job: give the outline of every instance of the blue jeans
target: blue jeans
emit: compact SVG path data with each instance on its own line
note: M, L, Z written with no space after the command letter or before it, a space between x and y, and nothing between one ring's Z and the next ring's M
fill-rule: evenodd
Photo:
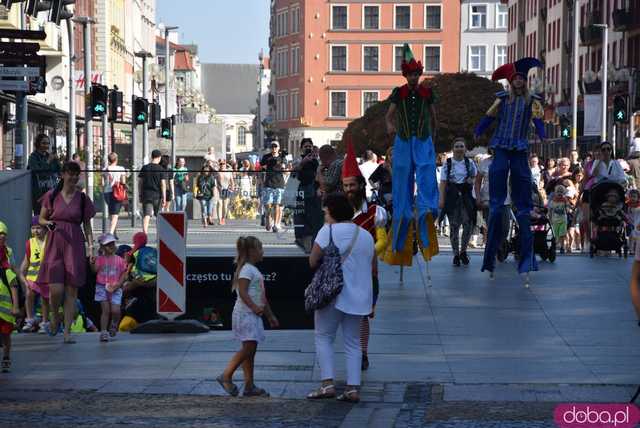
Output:
M393 211L393 238L392 247L394 252L401 252L404 248L410 224L414 217L414 191L417 183L417 195L415 199L418 215L418 224L417 231L424 249L429 246L428 228L426 222L426 215L431 213L435 221L437 219L439 195L436 173L435 152L431 137L423 140L413 137L409 140L403 140L396 135L393 148L392 167L393 174L392 179Z
M214 199L200 199L201 214L203 219L213 216L214 210Z
M507 194L507 182L510 171L511 175L511 193L512 203L517 209L516 218L519 226L520 258L518 266L519 273L539 270L533 249L533 235L532 237L530 215L533 208L532 195L532 176L528 161L528 152L523 150L509 150L496 147L494 158L489 169L489 184L490 208L487 244L485 249L482 270L488 270L492 272L495 268L495 256L503 236L503 220L504 210L510 208L503 205Z
M176 189L176 193L175 197L174 202L175 211L185 211L187 207L188 197L189 193L188 192L184 192L181 190Z

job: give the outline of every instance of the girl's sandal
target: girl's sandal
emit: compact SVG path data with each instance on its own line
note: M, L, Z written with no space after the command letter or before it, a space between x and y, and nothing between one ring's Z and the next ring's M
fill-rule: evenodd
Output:
M231 396L235 397L238 395L239 391L237 386L230 381L226 381L224 380L222 375L221 375L216 378L216 380L225 391L226 392Z
M306 398L309 399L322 399L335 398L335 387L332 383L331 385L322 386L308 394Z
M254 385L252 388L246 389L244 390L243 395L245 397L269 397L270 395L267 391Z
M352 390L345 390L344 393L339 395L336 399L339 401L353 403L359 403L360 399L358 394L358 390L354 389L350 389Z

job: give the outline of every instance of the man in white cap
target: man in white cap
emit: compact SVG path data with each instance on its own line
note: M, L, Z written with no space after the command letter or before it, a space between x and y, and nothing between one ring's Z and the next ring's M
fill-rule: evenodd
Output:
M265 224L267 231L278 232L281 226L282 214L282 201L284 192L285 182L283 173L285 162L285 158L284 154L280 152L280 147L278 142L274 140L270 146L271 151L262 157L260 164L265 172L263 178L263 195L262 202L265 208Z

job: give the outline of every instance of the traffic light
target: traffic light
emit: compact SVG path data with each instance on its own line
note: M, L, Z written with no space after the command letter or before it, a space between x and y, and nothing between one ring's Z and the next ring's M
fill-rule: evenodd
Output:
M34 17L38 17L37 16L39 12L49 10L51 7L51 1L43 0L27 0L27 5L25 11L26 14Z
M613 108L614 122L619 123L627 123L628 121L627 105L625 97L621 96L616 96L613 101Z
M148 101L144 98L136 97L134 101L133 110L133 120L136 125L142 124L146 124L148 120L148 109L149 105Z
M564 115L560 117L560 134L563 139L567 140L571 138L571 124L568 118Z
M156 103L151 103L149 107L150 107L150 116L148 128L151 129L155 129L157 126L157 122L161 120L161 108L160 104Z
M171 139L172 137L172 119L170 118L165 118L161 120L161 136L162 138Z
M66 4L67 5L75 4L75 0L52 0L52 5L51 10L49 16L49 20L57 25L63 20L69 19L74 15L65 8Z
M108 89L105 85L94 84L91 86L90 99L91 105L91 109L93 117L100 117L106 114L107 112Z
M116 90L112 90L109 94L109 121L115 122L123 119L123 93Z

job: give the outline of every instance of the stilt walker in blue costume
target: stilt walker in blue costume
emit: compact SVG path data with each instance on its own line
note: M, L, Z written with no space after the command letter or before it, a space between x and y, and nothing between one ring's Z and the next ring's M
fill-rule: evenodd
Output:
M403 50L402 72L407 81L406 85L394 89L390 97L391 103L386 116L387 131L391 135L395 134L392 161L392 196L393 200L392 233L392 249L395 254L404 251L411 224L414 219L414 192L417 183L417 196L415 203L417 207L418 219L416 229L422 249L430 248L429 231L429 223L437 218L439 197L436 176L435 152L432 137L436 124L434 105L434 96L431 89L423 84L418 83L423 71L423 65L414 58L409 45L405 44Z
M485 250L482 271L489 270L493 278L496 254L502 234L502 213L507 192L507 180L510 174L512 187L511 198L517 211L516 216L519 228L520 258L518 264L518 272L525 275L525 287L529 284L528 272L537 270L537 263L533 249L533 242L530 223L530 214L533 208L531 189L532 177L528 161L529 146L528 137L531 122L535 126L535 130L540 139L544 141L543 109L538 97L527 91L527 76L530 69L536 67L542 67L541 62L534 58L524 58L515 62L501 66L492 74L492 80L508 79L511 90L499 92L495 101L475 130L476 139L496 120L497 126L489 145L495 152L494 159L489 170L489 183L490 209L487 244Z

